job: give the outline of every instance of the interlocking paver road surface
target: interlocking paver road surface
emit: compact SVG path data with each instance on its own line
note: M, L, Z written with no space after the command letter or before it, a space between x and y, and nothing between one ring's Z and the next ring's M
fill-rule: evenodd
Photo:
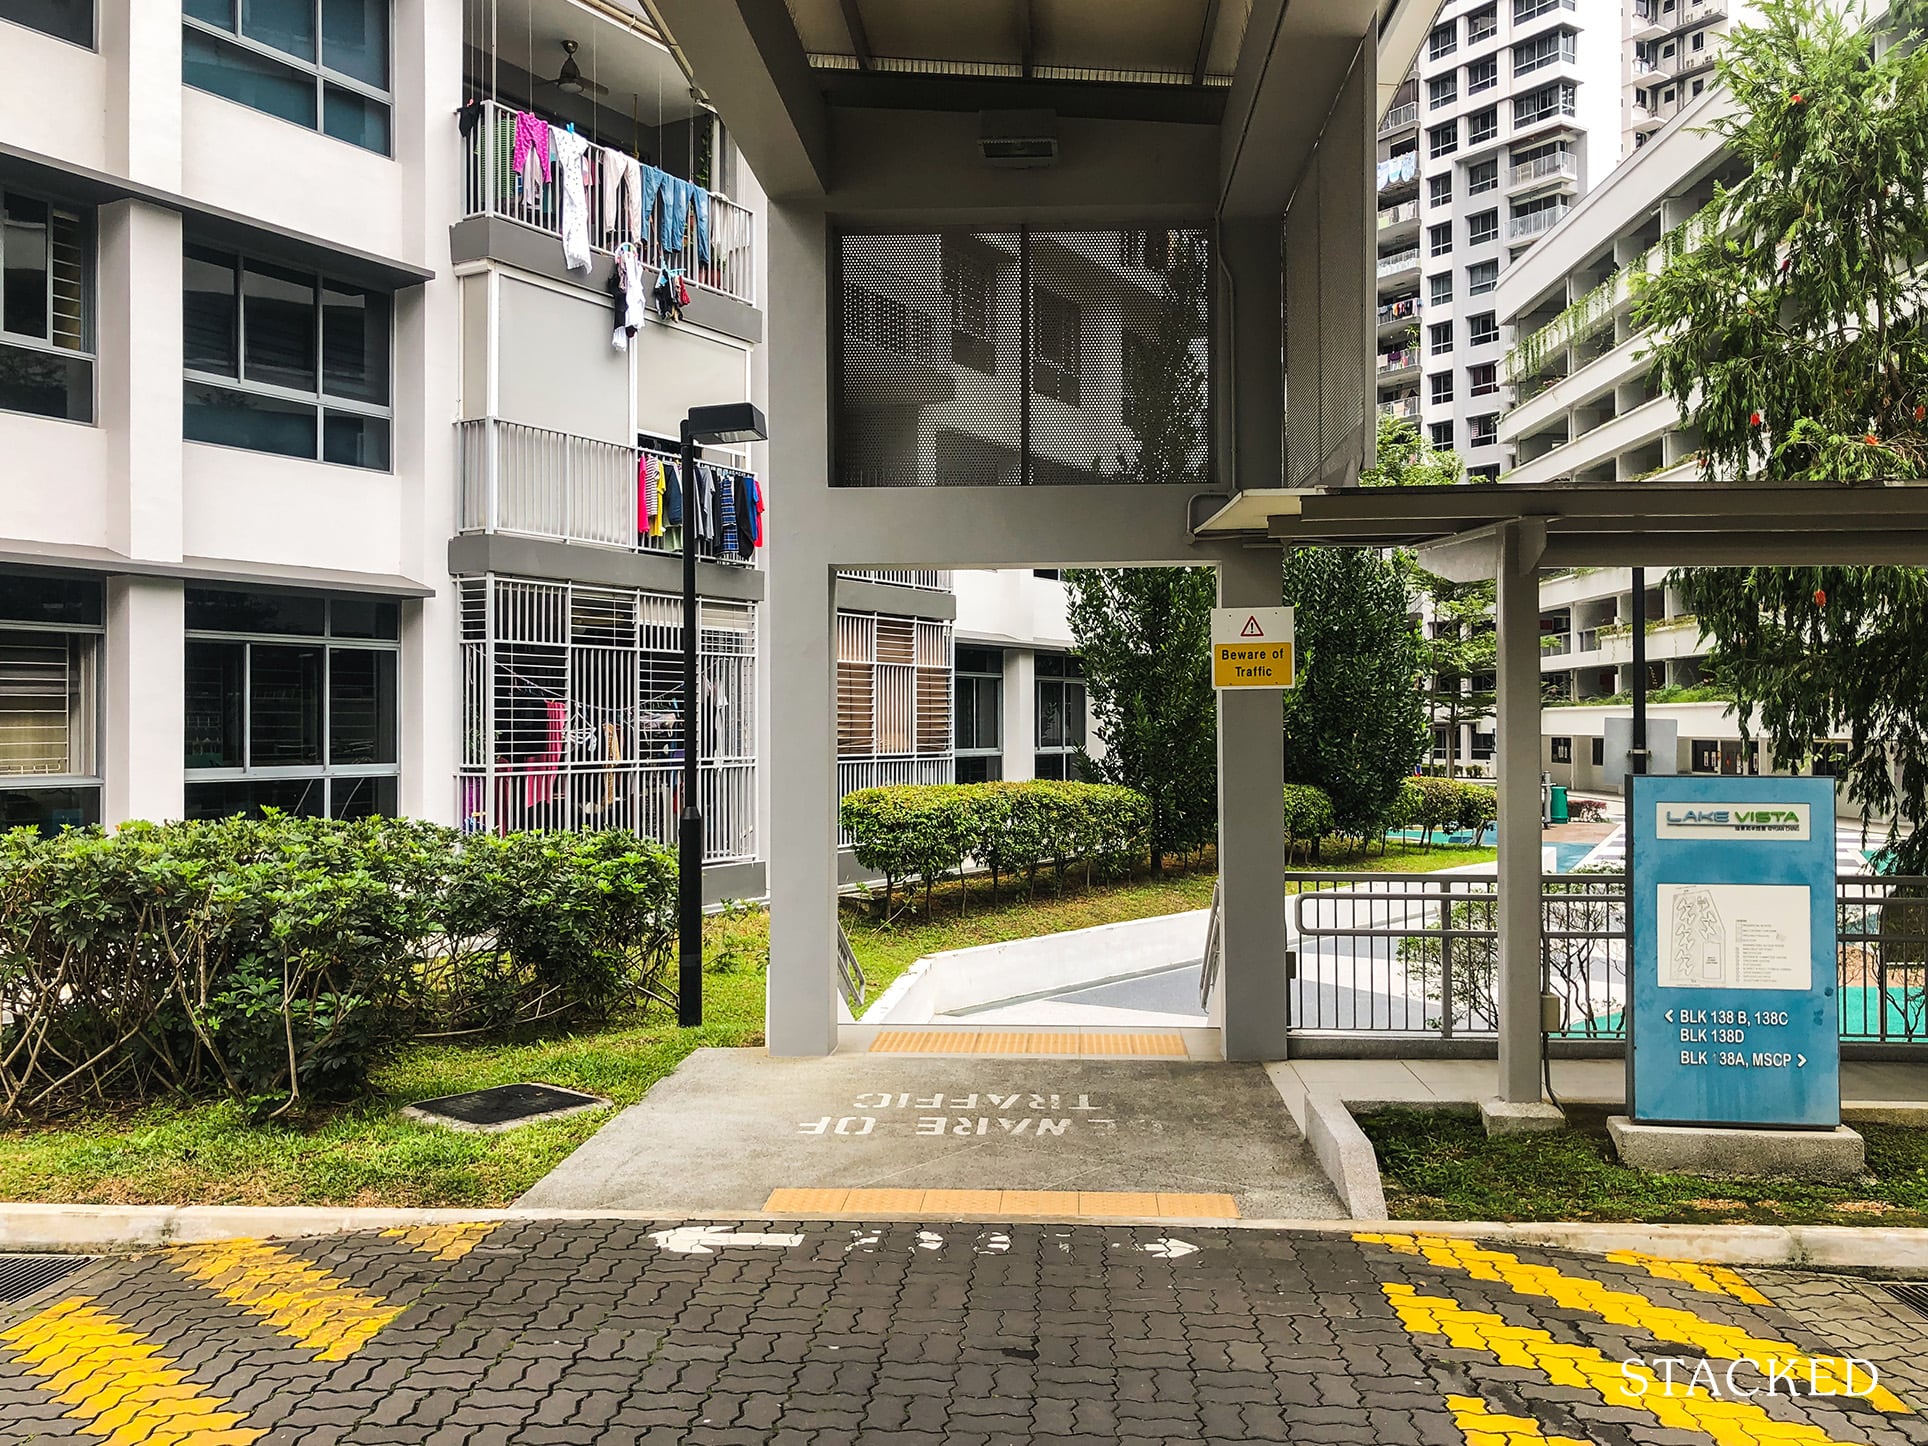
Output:
M1878 1391L1842 1357L1924 1337L1923 1323L1898 1306L1888 1335L1878 1292L1806 1276L1696 1266L1625 1252L1602 1258L1426 1236L1388 1226L1355 1236L1186 1226L572 1220L443 1226L277 1242L239 1241L103 1261L0 1314L0 1441L247 1446L251 1443L713 1443L1338 1442L1495 1446L1583 1442L1787 1446L1928 1441L1928 1424L1911 1408L1920 1346L1891 1357Z

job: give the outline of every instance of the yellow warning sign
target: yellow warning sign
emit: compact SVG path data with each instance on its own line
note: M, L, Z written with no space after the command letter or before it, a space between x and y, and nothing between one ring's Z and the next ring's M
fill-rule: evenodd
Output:
M1293 688L1295 672L1293 609L1288 606L1244 609L1213 609L1212 618L1213 681L1215 688Z

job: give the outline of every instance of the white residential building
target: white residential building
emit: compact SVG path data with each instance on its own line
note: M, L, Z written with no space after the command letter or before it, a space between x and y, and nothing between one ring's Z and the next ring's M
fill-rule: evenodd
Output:
M1626 25L1622 106L1623 126L1622 155L1627 156L1646 144L1654 133L1713 86L1715 57L1731 26L1752 19L1753 0L1623 0Z

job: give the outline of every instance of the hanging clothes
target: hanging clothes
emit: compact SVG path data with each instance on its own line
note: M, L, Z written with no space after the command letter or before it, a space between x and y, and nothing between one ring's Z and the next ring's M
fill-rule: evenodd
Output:
M706 463L698 462L695 468L693 504L695 538L699 545L714 542L714 518L715 510L713 505L714 477L713 469Z
M472 135L480 123L485 109L482 101L478 99L471 99L464 102L457 112L459 136L465 140Z
M754 548L761 548L765 542L764 519L764 499L760 482L753 474L748 477L752 506L752 543Z
M601 228L607 234L615 235L626 241L641 242L643 216L641 166L637 159L608 146L601 153L599 182L600 192Z
M541 117L529 112L520 112L515 115L512 148L513 172L522 178L524 199L531 205L539 205L550 174L550 144L551 128Z
M550 140L557 166L561 194L559 226L565 263L570 270L590 271L592 265L587 194L589 141L571 129L552 129Z
M664 461L662 465L666 483L665 502L666 525L680 528L683 524L684 491L680 474L680 464Z
M721 550L725 557L737 555L739 544L736 498L736 491L732 474L720 472L718 490Z
M639 536L646 536L650 533L653 516L652 510L655 496L652 469L656 464L655 459L647 453L639 455L637 478L637 515Z
M612 337L612 346L619 351L626 351L630 340L646 323L648 308L645 280L645 264L641 253L635 245L626 241L617 247L611 281L612 297L617 320Z
M554 798L566 739L566 708L561 699L547 699L545 703L546 741L542 752L534 759L525 781L525 804L531 807L551 802Z
M683 290L679 301L678 277L675 272L660 269L652 294L659 316L666 320L682 320L682 307L687 299L687 290Z
M663 537L666 529L665 504L666 486L661 459L654 459L656 464L653 468L651 484L652 492L653 520L650 536Z
M754 523L748 474L736 473L731 476L730 486L733 496L733 511L737 520L735 556L746 561L752 556L754 545Z
M691 183L666 174L662 182L663 212L662 243L666 252L675 252L682 250L685 240L690 204Z

